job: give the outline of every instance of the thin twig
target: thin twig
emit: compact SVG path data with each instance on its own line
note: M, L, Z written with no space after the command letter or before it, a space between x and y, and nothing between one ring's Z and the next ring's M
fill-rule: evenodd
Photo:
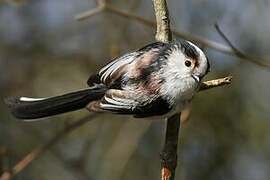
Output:
M7 180L8 177L10 179L17 174L25 168L34 160L39 157L45 152L49 149L54 145L66 135L81 126L93 119L95 116L96 118L96 114L91 114L79 120L68 125L60 132L53 137L49 142L44 145L40 146L33 150L28 154L20 161L13 167L11 171L7 171L2 174L0 178L0 180Z
M229 77L226 77L218 79L208 81L204 82L200 85L199 91L202 91L207 90L212 88L221 86L230 84L232 80L232 76L227 76Z
M237 49L227 37L223 32L219 26L218 23L215 23L214 25L217 31L220 35L231 48L236 54L243 54L240 52L241 51Z
M125 11L119 10L121 9L116 8L113 6L108 4L106 7L106 10L122 17L128 18L139 22L143 24L151 27L155 27L156 25L156 23L154 21L148 20L142 17L134 15Z
M105 6L99 5L95 8L90 10L77 15L76 17L75 15L75 19L78 20L83 20L87 18L91 17L101 12L105 9Z
M234 45L233 44L221 29L219 25L217 24L219 23L215 23L215 25L214 25L217 31L224 40L228 45L234 52L237 56L243 59L248 59L255 64L259 66L265 67L269 67L269 62L266 61L268 60L262 60L262 59L259 61L255 59L259 59L257 57L253 57L249 55L246 54L239 49Z

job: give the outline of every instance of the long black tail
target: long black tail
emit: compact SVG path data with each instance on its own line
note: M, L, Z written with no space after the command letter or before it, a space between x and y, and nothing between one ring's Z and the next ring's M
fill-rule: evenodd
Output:
M38 99L23 97L10 97L4 100L5 102L11 110L12 114L17 118L22 119L33 119L46 117L72 111L78 110L86 107L89 102L100 99L105 93L106 89L105 87L95 87L87 89L78 91L62 95L49 98L44 98Z

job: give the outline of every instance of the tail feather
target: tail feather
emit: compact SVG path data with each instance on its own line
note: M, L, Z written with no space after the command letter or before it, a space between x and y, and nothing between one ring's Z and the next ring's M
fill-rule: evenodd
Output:
M95 87L70 93L59 96L48 98L39 98L39 99L23 97L10 97L4 100L5 102L11 110L12 114L17 118L22 119L33 119L46 117L72 111L78 110L84 108L90 102L101 98L104 94L106 90L104 87Z

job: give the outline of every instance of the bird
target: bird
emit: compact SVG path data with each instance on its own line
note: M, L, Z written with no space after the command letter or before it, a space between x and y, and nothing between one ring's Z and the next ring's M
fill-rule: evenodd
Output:
M92 112L105 112L124 115L130 115L136 118L161 117L169 117L175 113L180 112L189 104L198 90L204 76L209 72L210 68L209 60L204 52L197 46L190 41L182 40L168 43L156 42L151 43L137 50L132 51L114 59L94 74L90 76L87 83L90 86L86 89L80 90L62 95L46 98L10 97L6 98L5 102L9 108L13 116L24 121L31 120L38 120L47 117L86 108Z

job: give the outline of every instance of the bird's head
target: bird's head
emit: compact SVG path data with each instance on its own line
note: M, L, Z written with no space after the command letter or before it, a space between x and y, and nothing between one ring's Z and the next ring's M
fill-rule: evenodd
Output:
M210 69L210 65L207 57L203 51L198 47L192 43L188 41L183 41L181 42L173 43L167 55L168 62L171 66L173 68L177 69L178 74L180 74L182 78L183 77L192 77L195 81L200 82L204 76L208 73Z

